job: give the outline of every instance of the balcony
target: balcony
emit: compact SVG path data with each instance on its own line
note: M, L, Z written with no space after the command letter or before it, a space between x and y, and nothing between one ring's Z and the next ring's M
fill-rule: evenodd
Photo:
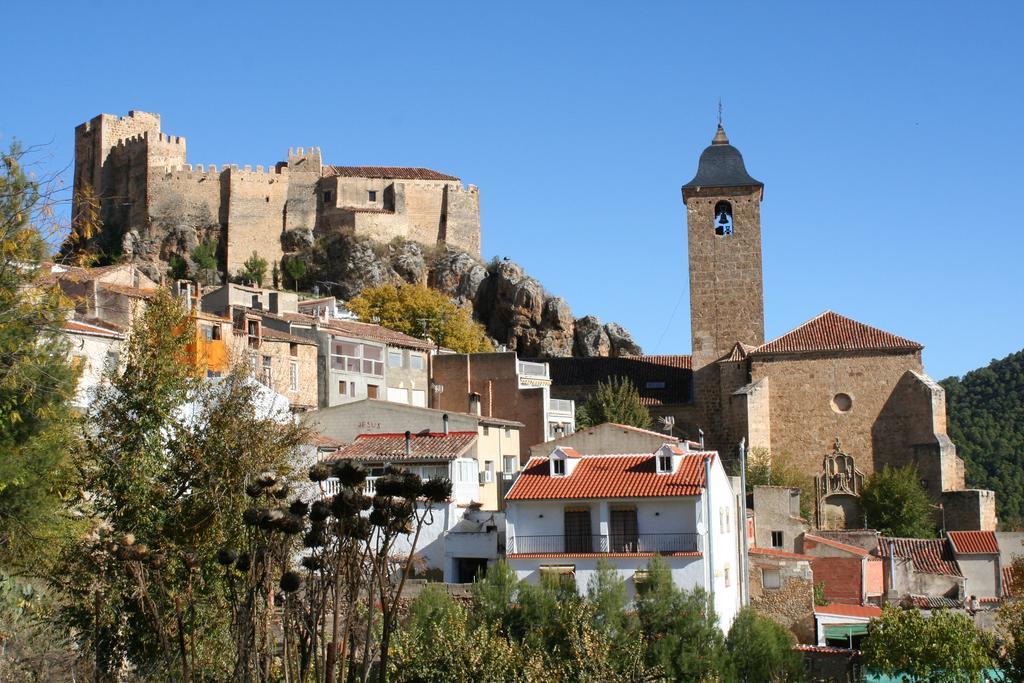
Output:
M621 534L599 535L516 535L508 539L508 553L517 554L636 553L664 553L695 552L699 551L699 533L670 533L668 534Z
M518 361L517 369L519 388L551 386L551 381L549 375L549 369L547 363L540 363L524 361Z

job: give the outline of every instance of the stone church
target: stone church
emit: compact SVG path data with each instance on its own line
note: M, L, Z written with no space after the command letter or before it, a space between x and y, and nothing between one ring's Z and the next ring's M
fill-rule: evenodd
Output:
M694 439L700 433L708 444L726 455L735 455L742 439L750 454L783 457L802 471L814 474L817 525L822 528L860 527L858 497L865 477L888 466L916 465L924 487L944 511L947 529L994 529L996 524L993 492L965 489L964 465L946 433L945 391L923 371L921 344L827 310L777 339L765 341L760 207L765 186L748 173L741 154L719 126L711 144L701 154L694 178L681 187L687 218L692 345L691 356L642 356L620 359L549 359L553 397L583 400L599 381L617 375L630 377L653 414Z

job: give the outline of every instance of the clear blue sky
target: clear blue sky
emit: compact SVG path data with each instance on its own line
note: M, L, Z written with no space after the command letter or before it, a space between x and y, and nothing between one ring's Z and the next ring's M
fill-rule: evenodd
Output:
M689 353L690 345L684 216L679 187L693 176L698 155L713 136L717 101L724 100L726 129L755 177L766 183L763 218L767 336L777 336L828 308L924 343L926 368L935 378L958 374L1024 347L1022 191L1024 4L947 2L385 3L78 2L10 3L4 10L7 65L1 74L0 145L14 135L27 143L51 143L45 163L51 170L70 167L74 126L101 112L123 114L134 108L162 113L165 131L187 137L190 163L273 164L292 146L319 145L330 164L427 165L480 186L484 257L510 256L576 312L626 325L648 353Z

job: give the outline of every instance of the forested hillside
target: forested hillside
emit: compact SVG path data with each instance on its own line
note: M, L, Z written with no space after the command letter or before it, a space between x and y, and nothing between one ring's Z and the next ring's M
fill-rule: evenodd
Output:
M1004 524L1015 527L1024 526L1024 350L968 373L961 378L951 377L941 382L947 393L948 431L967 467L967 482L969 486L994 490L997 495L998 514Z

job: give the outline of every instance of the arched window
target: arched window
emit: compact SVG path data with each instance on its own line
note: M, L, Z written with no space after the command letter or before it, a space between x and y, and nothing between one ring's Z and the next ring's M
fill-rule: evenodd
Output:
M731 204L727 201L720 201L715 205L714 216L714 227L716 235L725 236L731 236L733 233L733 213Z

